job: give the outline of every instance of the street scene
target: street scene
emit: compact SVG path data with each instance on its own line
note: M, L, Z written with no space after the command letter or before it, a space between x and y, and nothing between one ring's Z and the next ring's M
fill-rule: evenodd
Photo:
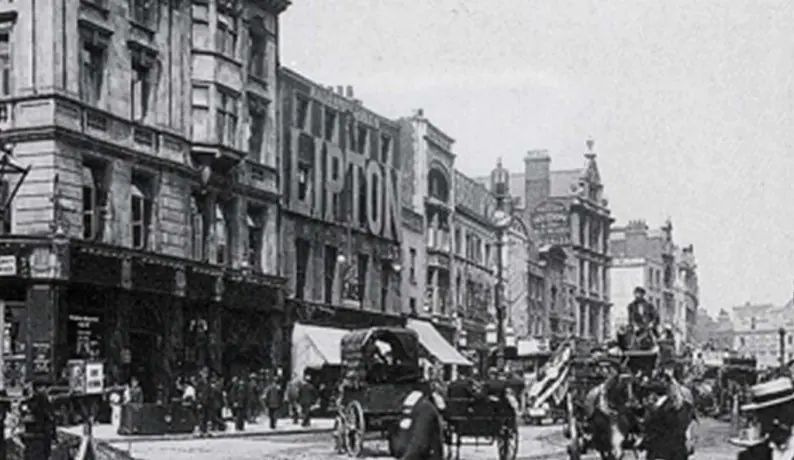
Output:
M21 0L0 2L0 460L207 460L391 458L402 460L644 459L649 460L791 459L794 433L794 265L789 204L794 157L794 2L733 1L730 8L682 0L660 2L484 0Z

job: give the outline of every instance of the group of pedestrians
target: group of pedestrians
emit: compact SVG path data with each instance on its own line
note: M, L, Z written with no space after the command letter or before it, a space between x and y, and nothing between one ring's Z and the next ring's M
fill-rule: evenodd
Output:
M236 431L244 431L247 424L256 423L260 415L267 414L270 428L276 429L279 416L282 414L285 402L295 425L300 421L303 426L310 426L310 409L317 398L316 390L310 381L296 376L288 383L285 392L279 375L243 374L232 377L225 386L221 377L211 375L208 368L204 368L195 376L180 384L183 403L195 404L198 431L202 435L208 435L213 431L224 431L226 427L225 419L232 417Z

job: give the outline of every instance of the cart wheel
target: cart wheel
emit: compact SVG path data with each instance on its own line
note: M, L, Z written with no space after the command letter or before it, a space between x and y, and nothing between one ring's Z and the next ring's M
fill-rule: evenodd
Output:
M357 401L352 401L345 407L344 416L344 436L345 450L349 457L360 457L362 453L365 429L365 420L362 405Z
M499 460L515 460L517 455L519 439L517 421L513 419L508 421L506 420L501 430L499 439L497 440L498 454Z

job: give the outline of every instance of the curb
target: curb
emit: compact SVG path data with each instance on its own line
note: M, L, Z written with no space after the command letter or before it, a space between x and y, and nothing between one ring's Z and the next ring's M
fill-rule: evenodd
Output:
M224 433L206 437L200 437L193 434L142 435L118 436L106 438L94 438L98 441L107 444L121 444L147 442L170 441L183 441L202 440L225 439L254 438L266 438L290 435L307 434L324 434L333 432L334 428L318 428L311 429L290 429L262 432L249 431Z

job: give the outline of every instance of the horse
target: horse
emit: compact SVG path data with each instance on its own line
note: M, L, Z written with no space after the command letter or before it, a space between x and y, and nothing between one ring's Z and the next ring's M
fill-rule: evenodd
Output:
M624 374L612 376L588 392L585 399L590 438L587 444L600 454L602 460L622 460L625 449L631 447L638 427L639 418L637 412L638 408L635 397L635 380L633 376Z

